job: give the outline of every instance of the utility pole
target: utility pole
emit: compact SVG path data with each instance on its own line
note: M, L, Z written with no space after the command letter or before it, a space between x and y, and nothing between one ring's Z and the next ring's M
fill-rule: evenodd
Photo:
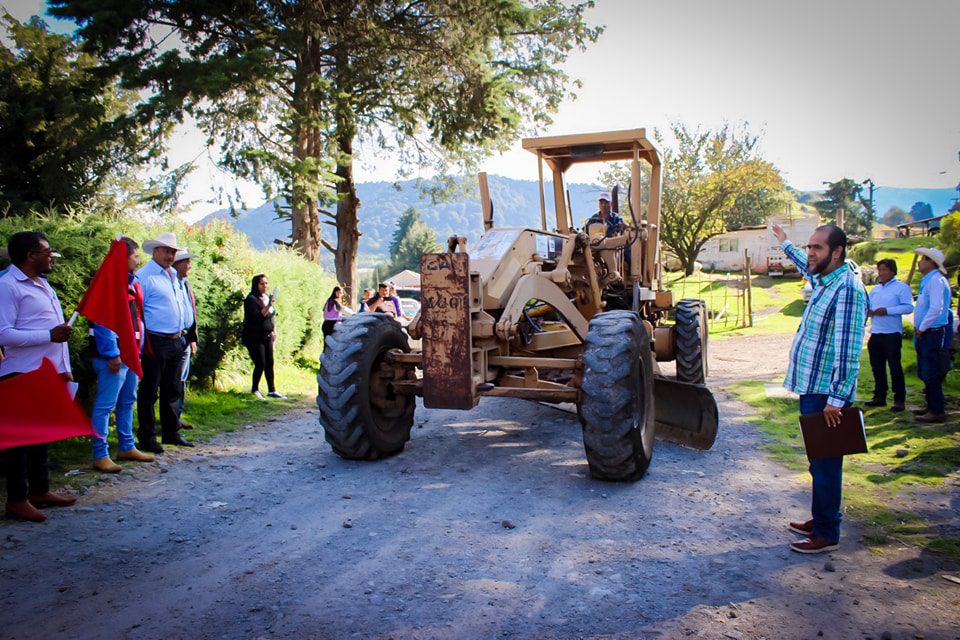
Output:
M871 231L874 220L875 213L874 206L874 198L875 184L871 178L868 178L860 183L863 185L867 185L869 192L868 198L866 202L863 199L861 195L860 199L861 203L865 205L867 209L867 216L866 225L868 233Z

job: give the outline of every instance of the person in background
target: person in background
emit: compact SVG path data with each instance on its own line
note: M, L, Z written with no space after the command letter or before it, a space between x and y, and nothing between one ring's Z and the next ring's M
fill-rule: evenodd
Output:
M872 399L864 404L870 407L886 406L887 382L886 370L889 365L893 399L891 411L899 412L904 410L906 391L904 376L901 361L901 352L903 337L902 316L913 311L912 291L909 285L896 279L897 269L896 261L884 258L877 263L878 283L871 290L869 295L871 326L870 337L867 344L871 368L874 376L875 384Z
M343 319L342 288L336 285L324 305L324 320L321 327L322 333L325 339L333 332L335 325Z
M370 298L372 294L371 289L364 289L362 295L359 307L359 312L363 312L368 311L367 307L367 303Z
M137 402L138 427L137 438L140 449L151 453L163 453L163 448L156 438L156 417L154 408L159 394L159 412L161 427L162 443L188 447L194 446L181 435L178 414L180 402L182 362L187 343L185 336L185 323L186 313L177 274L172 265L179 249L174 233L162 233L155 239L143 242L143 250L153 257L136 273L144 295L144 321L146 329L146 341L141 362L144 374L139 387Z
M808 241L805 253L790 242L782 228L775 223L772 229L783 250L813 286L813 292L804 312L790 351L790 359L783 386L800 395L800 414L822 413L828 428L835 428L840 422L843 410L854 402L869 300L854 264L846 262L846 234L838 227L829 224L818 227ZM787 528L807 538L790 544L791 550L809 555L838 549L840 536L843 456L810 460L809 466L812 482L812 519L802 522L790 522Z
M198 256L184 249L177 252L174 261L173 266L177 273L185 316L185 336L187 344L183 352L181 374L181 390L177 414L180 428L190 430L193 426L182 421L182 415L185 398L186 384L189 376L191 360L197 351L199 341L197 327L196 300L188 279L191 266L191 259Z
M922 276L914 317L914 330L918 377L924 383L925 407L913 411L918 422L937 423L946 421L944 396L942 386L943 380L949 368L949 348L952 340L953 324L950 286L945 276L944 255L939 249L922 247L914 250L921 257L916 265Z
M105 473L118 473L123 469L109 457L108 439L110 413L116 411L116 428L118 443L118 459L145 462L154 462L154 456L140 451L135 447L133 431L133 412L136 401L139 377L121 361L117 334L111 330L93 322L90 331L91 339L89 343L93 367L97 376L97 389L91 417L92 425L97 435L93 439L93 468ZM144 337L144 327L142 317L142 291L134 274L140 262L139 245L132 239L124 237L128 252L128 282L127 297L135 337L142 352Z
M7 249L12 264L0 280L0 343L5 349L5 358L0 361L0 380L36 370L45 358L50 359L64 380L73 382L67 342L73 333L72 327L65 323L60 301L44 276L52 272L54 257L60 256L52 251L45 235L37 232L17 232L9 238ZM7 498L5 512L8 518L41 523L47 517L38 508L73 505L77 499L50 492L46 443L0 450L0 461L6 477Z
M252 381L252 394L261 401L265 399L259 390L259 384L262 376L266 378L269 397L284 399L285 396L276 391L274 382L274 344L276 340L274 296L268 293L269 281L265 274L258 274L252 278L251 290L244 302L244 317L241 337L242 343L247 349L254 366Z
M388 295L388 286L384 283L380 283L376 292L366 301L366 311L371 312L376 312L387 313L391 315L395 315L395 309L393 304Z
M401 302L396 292L396 288L393 282L388 283L388 295L393 304L397 318L402 318L406 320L412 320L412 318L403 312Z

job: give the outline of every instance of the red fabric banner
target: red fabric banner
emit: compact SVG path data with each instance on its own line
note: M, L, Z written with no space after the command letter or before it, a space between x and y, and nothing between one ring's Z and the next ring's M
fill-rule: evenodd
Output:
M77 313L117 333L121 361L141 378L143 374L141 369L139 348L134 331L127 294L128 286L128 251L126 243L116 239L112 244L100 267L95 274L76 309Z
M83 410L74 401L65 382L49 359L44 358L40 367L34 371L11 377L0 382L0 449L53 442L79 436L94 436L92 425Z

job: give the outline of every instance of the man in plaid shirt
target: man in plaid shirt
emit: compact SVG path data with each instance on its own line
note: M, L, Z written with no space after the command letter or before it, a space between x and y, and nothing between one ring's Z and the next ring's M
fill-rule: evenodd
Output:
M780 225L773 225L773 231L787 256L795 263L801 274L811 282L813 290L792 345L784 386L800 395L800 414L822 413L829 428L839 425L842 410L854 402L868 308L868 297L855 265L846 262L846 234L838 227L829 224L818 227L809 240L805 252L791 243ZM808 537L790 545L792 550L802 553L819 553L837 549L839 536L843 456L832 458L811 460L809 470L812 477L812 519L805 522L790 522L789 529Z

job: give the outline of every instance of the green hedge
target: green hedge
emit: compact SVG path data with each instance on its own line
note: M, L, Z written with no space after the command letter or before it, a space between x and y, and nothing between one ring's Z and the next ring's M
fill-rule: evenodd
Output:
M252 277L258 273L267 273L272 285L279 285L276 359L292 361L305 356L312 359L319 352L322 305L335 283L334 277L281 246L261 253L252 249L246 237L221 221L202 227L192 226L178 221L172 224L147 224L134 220L119 221L96 215L66 215L49 212L25 217L0 219L0 241L5 247L9 236L18 231L40 231L49 238L51 246L62 254L49 278L63 305L65 316L69 317L105 254L111 240L120 232L141 242L164 231L174 231L180 243L199 256L193 260L190 278L198 303L200 345L191 370L192 382L203 386L214 384L220 377L245 375L251 366L239 341L242 318L242 301L249 291ZM96 381L86 351L88 325L82 317L75 325L76 331L70 342L71 360L75 377L81 386L81 397L88 397ZM143 263L151 258L142 253Z

